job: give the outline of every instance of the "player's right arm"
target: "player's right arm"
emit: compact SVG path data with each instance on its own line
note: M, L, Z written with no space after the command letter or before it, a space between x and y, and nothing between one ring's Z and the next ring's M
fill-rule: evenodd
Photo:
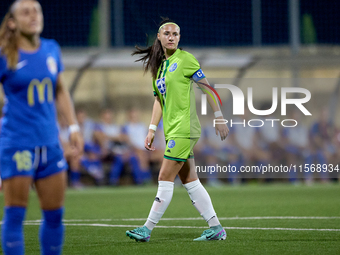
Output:
M150 125L151 126L153 125L157 127L162 117L162 109L160 99L158 96L155 96L155 100L154 102L151 120ZM156 148L152 146L153 140L154 140L155 130L149 128L149 130L145 140L145 148L150 151L154 151L155 149Z
M69 92L65 86L64 84L63 77L62 73L59 73L57 80L56 99L58 109L62 115L63 115L67 122L69 126L73 125L77 125L77 121L72 101ZM82 136L81 135L78 126L78 130L77 130L70 132L70 141L71 145L75 147L77 150L79 155L81 155L83 150L84 145Z

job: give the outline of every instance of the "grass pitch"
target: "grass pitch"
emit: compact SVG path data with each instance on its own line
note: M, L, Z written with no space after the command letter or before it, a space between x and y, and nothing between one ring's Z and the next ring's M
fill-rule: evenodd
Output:
M125 231L142 225L147 217L156 193L157 187L136 187L104 188L67 191L65 220L66 230L64 249L64 254L100 255L113 254L246 254L340 254L340 184L305 186L294 186L286 184L271 184L265 185L226 186L222 188L207 188L218 216L228 235L226 241L204 242L192 242L194 238L199 237L207 225L192 205L184 187L175 187L173 199L162 219L152 233L150 243L138 243L125 236ZM36 194L32 192L26 218L25 229L26 254L39 255L38 233L40 214ZM0 194L0 205L3 206L3 195Z

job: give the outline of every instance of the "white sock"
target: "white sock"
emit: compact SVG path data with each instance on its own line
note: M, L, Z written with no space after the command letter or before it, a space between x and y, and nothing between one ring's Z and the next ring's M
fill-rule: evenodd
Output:
M220 223L215 212L209 195L206 190L200 182L201 181L197 180L183 185L186 189L193 204L200 214L209 225L209 227L220 225Z
M149 230L153 230L153 229L159 221L163 215L171 201L173 194L174 186L174 182L164 181L159 181L158 184L158 189L156 197L151 209L147 220L145 224L144 224Z

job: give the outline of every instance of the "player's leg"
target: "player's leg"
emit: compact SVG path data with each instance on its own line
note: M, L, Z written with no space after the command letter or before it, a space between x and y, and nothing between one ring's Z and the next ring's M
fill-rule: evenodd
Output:
M150 238L151 232L163 215L168 206L169 205L173 195L174 185L174 181L176 176L182 167L184 163L183 161L177 161L164 158L159 175L158 180L158 189L156 197L154 201L147 220L143 227L134 229L130 231L126 231L126 235L133 239L137 241L148 242Z
M191 157L184 164L182 168L179 173L179 176L183 184L186 189L193 204L200 214L206 221L211 229L204 231L201 237L194 240L198 241L209 240L222 240L226 239L226 233L219 221L212 204L211 199L208 193L199 180L197 174L195 170L195 164L192 151L190 151Z
M38 179L35 183L40 202L41 207L43 215L43 221L41 226L39 235L42 252L42 254L46 254L53 255L61 254L62 250L64 233L64 227L62 223L63 214L64 196L66 185L66 172L62 171L44 178Z
M41 160L39 167L35 174L35 184L40 203L40 206L42 210L43 220L40 229L39 236L42 254L54 255L61 254L62 250L64 233L64 227L62 223L64 208L63 206L65 189L67 184L66 178L66 172L67 164L64 158L63 153L58 143L54 146L42 147Z
M19 255L24 254L24 244L23 225L23 221L25 217L25 214L28 201L30 186L32 182L32 177L28 176L15 176L17 177L10 178L3 180L2 184L4 195L4 199L5 205L1 231L2 247L4 254L17 254Z
M24 246L23 223L24 218L28 201L30 186L32 182L33 175L37 160L37 156L38 148L22 148L12 147L6 148L0 147L0 161L1 177L3 181L4 200L5 204L2 227L2 232L1 236L2 242L2 248L5 254L24 254Z

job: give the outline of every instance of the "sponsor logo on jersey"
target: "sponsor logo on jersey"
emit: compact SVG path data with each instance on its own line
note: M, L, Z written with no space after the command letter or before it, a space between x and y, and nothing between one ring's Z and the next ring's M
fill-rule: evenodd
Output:
M53 102L53 85L51 80L48 76L41 81L41 82L37 79L33 79L30 83L27 90L27 97L28 105L30 106L34 106L35 104L35 99L34 92L35 88L36 88L38 95L39 103L43 104L46 100L45 95L47 89L47 101L51 103Z
M158 79L157 78L156 84L159 91L163 96L166 92L165 77L162 78Z
M170 72L174 72L177 68L177 63L174 63L170 66L169 71Z
M51 56L49 56L46 61L46 62L48 69L52 75L58 74L57 73L57 64L55 59Z
M170 149L175 147L175 141L174 140L170 140L168 144L168 148L170 148Z

